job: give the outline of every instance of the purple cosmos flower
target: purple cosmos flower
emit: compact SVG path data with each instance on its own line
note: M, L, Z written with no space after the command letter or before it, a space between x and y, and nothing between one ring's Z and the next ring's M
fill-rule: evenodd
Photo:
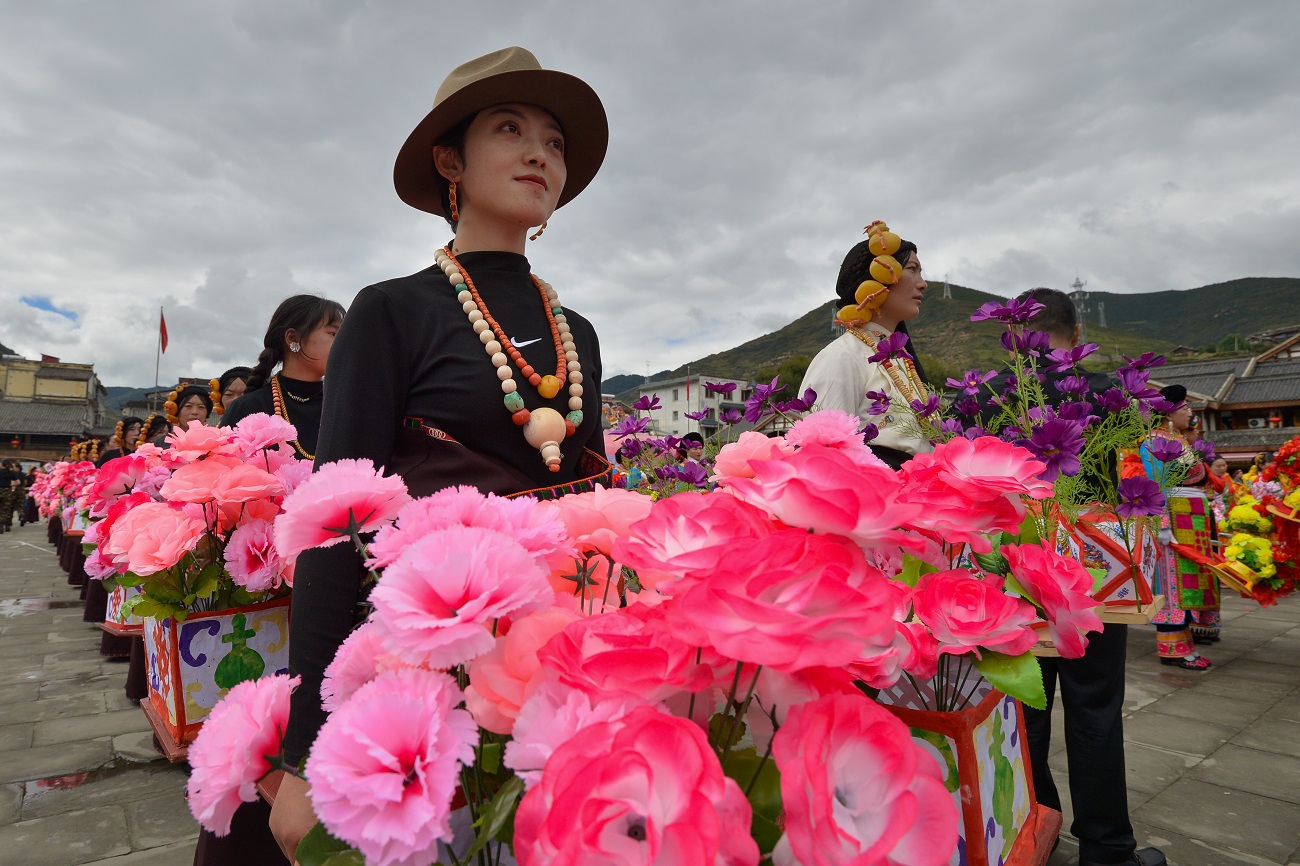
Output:
M669 465L655 467L655 472L658 477L663 480L674 480L677 476L677 471L676 467Z
M1166 360L1163 355L1157 355L1150 352L1145 352L1136 359L1124 356L1128 365L1134 369L1139 370L1145 370L1163 365Z
M981 387L997 376L995 371L988 371L982 374L977 370L973 369L966 372L961 380L948 378L945 383L950 387L962 389L966 395L976 395Z
M866 391L865 396L872 401L871 405L867 409L868 414L873 415L879 415L884 414L889 410L891 403L890 397L883 391Z
M780 411L785 412L807 412L815 404L817 395L812 389L806 389L801 397L794 398L787 402L777 404Z
M1185 449L1182 443L1175 440L1160 438L1153 438L1148 447L1150 452L1156 460L1167 463L1176 460L1183 455Z
M1079 376L1067 376L1056 382L1055 387L1064 394L1081 395L1087 392L1089 388L1087 380L1083 377Z
M1122 391L1115 388L1111 388L1098 396L1098 400L1102 408L1110 412L1117 412L1121 411L1129 406L1129 397Z
M863 437L864 443L871 442L879 436L879 428L875 425L871 423L866 423L859 431Z
M704 386L707 394L721 394L729 396L734 392L737 386L734 382L723 383L705 382Z
M1039 312L1044 309L1044 305L1030 298L1022 299L1013 299L1004 303L990 302L983 304L969 319L974 322L989 320L996 320L1009 324L1021 324L1030 320Z
M1087 400L1072 401L1061 404L1056 411L1056 417L1066 420L1079 422L1086 427L1101 419L1092 414L1092 406Z
M661 404L656 393L655 395L643 396L634 403L632 408L637 411L650 411L660 408Z
M1124 479L1119 482L1117 490L1120 501L1116 508L1117 513L1125 519L1161 514L1166 502L1165 496L1156 482L1144 476L1137 476Z
M709 416L711 410L706 409L696 412L688 412L684 413L686 418L697 421L703 420Z
M1215 448L1212 442L1198 437L1192 444L1192 449L1201 455L1202 459L1211 463L1215 458Z
M1053 481L1061 474L1072 476L1078 473L1080 466L1079 455L1084 446L1083 425L1077 422L1056 418L1032 429L1028 439L1022 439L1018 442L1045 463L1046 467L1041 477L1047 481Z
M1121 386L1131 397L1142 401L1149 402L1160 397L1160 392L1147 385L1149 374L1138 368L1125 366L1119 369L1117 373Z
M757 422L762 416L768 404L777 393L784 390L785 386L779 384L779 378L775 378L767 385L756 385L753 394L745 403L744 416L746 420L752 423Z
M611 428L617 438L624 438L644 432L649 427L649 419L632 416L626 416Z
M897 357L912 358L906 350L906 346L908 342L908 334L901 332L895 332L878 342L877 347L878 351L868 358L870 362L877 363Z
M1098 350L1098 344L1088 343L1069 349L1052 349L1048 354L1048 359L1051 363L1048 369L1055 372L1065 372L1071 370L1084 359Z
M938 395L930 395L925 401L913 400L909 404L914 413L919 417L924 418L928 417L933 414L938 410L940 401Z
M962 435L964 431L962 423L958 420L954 418L950 418L943 421L940 427L940 433L949 434L955 436Z
M970 440L976 439L990 435L987 430L979 426L971 426L964 431L964 437Z
M978 400L971 397L966 397L956 402L953 406L954 410L960 415L967 417L972 417L977 415L982 408Z
M741 420L742 414L739 410L733 409L726 409L721 412L719 418L725 424L734 424Z
M1048 335L1043 332L1030 330L1016 334L1010 331L1004 332L1001 336L1000 341L1003 347L1011 352L1022 352L1032 355L1042 355L1050 349L1050 341Z
M677 468L676 475L679 480L698 487L705 487L707 484L707 473L703 466L698 463L690 461Z
M621 444L617 455L621 459L632 459L638 456L643 449L644 444L642 440L632 438Z

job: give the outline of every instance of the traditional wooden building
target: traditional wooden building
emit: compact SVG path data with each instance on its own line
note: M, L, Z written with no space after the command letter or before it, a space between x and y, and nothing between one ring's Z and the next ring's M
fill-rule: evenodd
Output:
M113 427L106 423L105 389L94 372L93 365L66 363L46 355L36 361L10 355L0 358L0 453L28 461L42 461L62 457L68 452L70 443L92 436L109 437Z

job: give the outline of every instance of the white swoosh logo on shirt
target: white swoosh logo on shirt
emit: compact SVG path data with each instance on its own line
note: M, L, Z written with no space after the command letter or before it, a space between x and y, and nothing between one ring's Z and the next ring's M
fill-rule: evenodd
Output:
M511 344L516 348L522 348L540 341L541 338L537 338L529 340L521 341L511 338Z

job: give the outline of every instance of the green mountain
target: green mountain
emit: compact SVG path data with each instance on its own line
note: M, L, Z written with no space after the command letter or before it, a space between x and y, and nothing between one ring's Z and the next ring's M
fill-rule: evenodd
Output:
M1300 325L1300 278L1252 278L1239 279L1183 291L1169 291L1140 294L1117 294L1106 292L1091 292L1089 297L1090 317L1095 317L1099 304L1104 303L1104 315L1108 325L1170 340L1182 345L1197 347L1218 344L1225 336L1236 334L1245 337L1258 332L1289 325Z
M1 343L0 344L0 357L8 355L17 355L13 350Z

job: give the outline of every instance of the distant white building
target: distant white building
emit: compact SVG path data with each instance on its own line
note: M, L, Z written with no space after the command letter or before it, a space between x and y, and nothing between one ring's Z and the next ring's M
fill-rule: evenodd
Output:
M727 409L743 410L744 402L753 392L753 383L748 380L691 373L683 377L647 382L636 389L637 398L654 395L659 398L660 407L650 412L654 433L680 436L690 432L700 432L706 439L721 427L720 413ZM735 384L735 390L729 395L706 393L705 382L719 384ZM687 413L707 412L706 416L698 420L688 418Z

